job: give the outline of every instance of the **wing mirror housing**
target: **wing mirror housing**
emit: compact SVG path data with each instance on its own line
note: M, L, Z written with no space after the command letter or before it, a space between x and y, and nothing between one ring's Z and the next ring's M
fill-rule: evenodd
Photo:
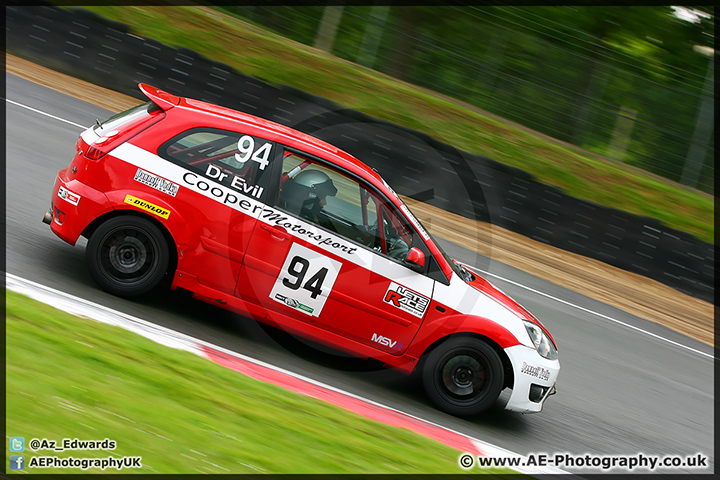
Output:
M423 271L425 267L426 263L426 258L424 254L419 248L415 247L410 249L404 261L405 265L414 271L419 272Z

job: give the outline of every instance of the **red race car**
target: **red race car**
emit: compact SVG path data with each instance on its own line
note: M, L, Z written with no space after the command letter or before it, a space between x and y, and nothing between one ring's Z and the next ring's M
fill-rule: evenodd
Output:
M145 84L138 85L149 101L84 130L76 144L77 153L68 168L59 172L53 189L51 207L43 219L59 237L74 246L81 234L89 239L86 249L88 267L95 281L106 291L127 298L148 292L169 275L172 289L190 290L193 297L360 357L375 358L407 374L419 367L427 394L438 407L454 415L472 415L491 407L505 387L513 389L505 408L520 412L538 412L554 390L560 367L555 342L545 327L531 314L484 279L447 257L394 191L374 171L350 155L321 140L261 118L189 98L181 98Z

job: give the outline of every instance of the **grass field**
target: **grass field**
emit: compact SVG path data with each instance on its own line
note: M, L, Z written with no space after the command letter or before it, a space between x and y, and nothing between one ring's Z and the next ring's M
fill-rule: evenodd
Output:
M134 32L168 44L192 49L210 58L229 65L244 73L272 83L287 84L381 119L418 130L463 150L483 155L529 172L542 182L560 187L569 195L628 212L658 219L673 228L690 233L708 242L714 242L714 202L712 197L658 178L583 150L533 134L428 92L274 34L210 8L174 6L153 7L149 6L95 6L86 8L108 18L131 25Z
M6 431L8 436L45 439L115 440L118 446L113 450L45 452L41 455L80 458L142 456L142 470L122 469L123 473L464 473L458 465L459 452L415 433L369 420L334 406L248 378L188 352L167 348L123 329L72 316L8 290L6 326ZM25 473L77 473L81 470L26 469ZM500 470L470 470L474 473L503 473ZM35 454L26 450L26 466ZM88 469L86 473L103 473L98 469Z

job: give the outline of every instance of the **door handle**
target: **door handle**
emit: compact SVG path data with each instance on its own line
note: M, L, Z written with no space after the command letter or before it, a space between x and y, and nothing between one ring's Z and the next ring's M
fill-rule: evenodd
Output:
M270 233L271 236L279 240L287 240L291 238L291 236L283 227L279 226L271 226L262 222L261 227L263 229Z

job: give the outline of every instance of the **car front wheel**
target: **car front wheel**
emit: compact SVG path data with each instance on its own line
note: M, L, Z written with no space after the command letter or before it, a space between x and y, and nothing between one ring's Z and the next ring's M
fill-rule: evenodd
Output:
M457 416L465 416L481 413L492 405L500 395L504 382L504 374L501 360L497 352L485 342L477 338L467 337L449 338L432 351L425 360L422 373L424 387L430 399L442 410Z
M113 217L99 226L90 237L86 250L87 259L90 272L94 280L104 289L112 294L124 297L136 296L147 292L156 287L163 278L168 268L169 254L167 243L160 229L151 222L141 217L127 216Z

